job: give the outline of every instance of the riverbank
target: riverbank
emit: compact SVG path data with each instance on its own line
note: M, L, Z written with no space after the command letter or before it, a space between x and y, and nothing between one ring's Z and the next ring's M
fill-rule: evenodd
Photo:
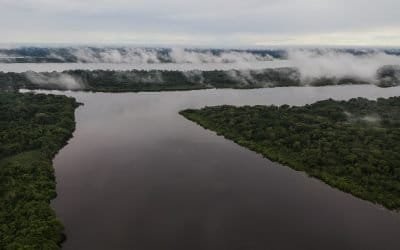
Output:
M58 249L64 238L62 224L57 218L54 211L50 206L50 201L56 197L56 183L52 159L71 137L75 128L74 113L79 104L72 98L61 96L25 93L0 92L0 136L1 140L0 147L0 204L0 249Z
M328 100L300 107L280 106L251 106L240 107L226 106L208 107L198 110L185 110L179 113L207 129L213 130L238 144L257 152L270 159L286 165L296 170L304 172L323 181L332 186L366 200L381 204L389 209L398 210L400 206L400 149L398 145L400 138L400 97L371 101L361 98L353 99L347 102Z

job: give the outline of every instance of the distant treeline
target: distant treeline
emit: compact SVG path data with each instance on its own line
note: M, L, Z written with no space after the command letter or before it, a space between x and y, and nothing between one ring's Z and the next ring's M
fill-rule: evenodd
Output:
M9 73L0 72L0 89L19 89L24 88L28 89L71 90L76 90L110 92L123 92L154 91L177 90L187 90L213 88L236 88L240 89L274 87L293 86L302 86L306 85L313 86L338 85L351 84L375 84L381 87L388 87L400 85L400 66L388 66L381 67L376 74L376 79L368 81L364 79L360 79L353 77L338 78L334 77L324 77L308 79L303 79L299 71L294 68L282 68L258 70L223 70L201 71L195 70L191 71L139 70L124 71L102 70L73 70L61 72L45 72L41 73L33 72L18 73L8 72Z
M288 50L284 49L182 49L160 48L101 47L63 47L57 48L35 47L20 47L11 49L0 49L0 62L7 63L72 63L81 62L83 63L98 62L102 63L107 62L114 62L165 63L184 62L179 59L179 54L185 53L190 57L194 56L196 61L211 62L217 58L222 59L218 62L235 62L238 58L231 58L237 56L245 60L288 59ZM347 49L343 48L337 49L332 48L328 51L340 53L345 53L357 56L361 56L379 52L391 55L400 55L400 49ZM317 49L306 49L315 53L326 53L327 49ZM223 55L230 55L227 58ZM253 59L248 57L253 55ZM177 55L176 50L179 50Z
M362 98L352 99L348 101L341 101L327 100L300 107L284 105L279 107L275 106L246 106L242 107L226 106L208 107L198 110L186 110L181 112L182 115L208 129L215 131L219 134L263 155L272 160L276 161L320 179L332 186L366 200L381 204L387 208L396 210L400 209L400 97L385 99L381 98L376 101L372 101Z
M123 47L119 48L105 47L66 47L56 48L34 47L21 47L12 49L0 49L0 62L5 63L74 63L78 62L83 63L130 63L134 62L141 63L179 63L184 62L182 56L187 55L196 61L188 61L190 62L215 62L216 59L222 59L218 62L235 62L236 58L231 58L244 56L243 59L266 60L274 58L279 59L287 58L287 53L285 50L265 49L261 50L251 49L185 49L177 48L173 49L169 48L137 48Z
M50 201L56 197L56 184L52 162L52 158L65 144L71 136L75 128L74 111L78 105L72 97L26 93L25 94L0 91L0 231L0 249L59 249L63 237L62 233L63 227L50 206Z

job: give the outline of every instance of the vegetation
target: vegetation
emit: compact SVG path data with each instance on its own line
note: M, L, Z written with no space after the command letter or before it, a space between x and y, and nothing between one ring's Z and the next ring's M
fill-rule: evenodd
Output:
M0 249L58 249L63 238L62 233L63 227L50 206L50 201L56 197L54 170L52 166L52 158L71 136L75 127L74 116L74 111L77 105L74 99L63 96L37 94L26 94L6 92L0 92L0 221Z
M372 101L360 98L343 101L326 100L301 107L279 106L251 106L240 107L226 106L208 107L198 110L186 110L181 112L182 115L208 129L213 130L243 146L259 153L270 159L287 165L296 170L303 171L314 177L318 178L332 186L366 200L381 204L387 208L396 210L400 209L400 97Z
M172 50L168 48L151 48L107 47L61 47L57 48L35 47L20 47L9 49L0 48L0 63L72 63L81 62L85 63L96 62L113 62L111 55L119 55L123 58L128 58L131 56L144 59L148 63L154 63L158 62L165 63L174 63L175 61L171 54ZM224 53L248 53L262 60L270 58L281 59L288 59L288 51L284 49L194 49L184 49L189 53L198 53L204 56L219 56ZM331 48L329 51L336 53L342 53L357 56L364 56L377 53L378 52L390 55L400 55L400 49L367 49ZM326 53L326 49L313 48L304 50L319 54ZM141 53L147 54L144 57Z
M153 70L149 71L141 70L121 71L99 70L92 71L86 70L75 70L60 72L50 72L38 73L34 72L16 73L9 72L7 73L0 72L0 89L18 89L22 88L33 89L41 88L46 89L74 89L90 91L112 92L133 91L131 92L144 91L177 90L205 89L207 88L257 88L271 86L296 86L300 85L298 74L296 70L288 68L283 68L279 69L253 70L244 71L232 70L224 71L220 70L206 71L173 71Z
M45 72L41 73L31 72L18 73L8 72L9 73L0 72L0 89L7 90L14 90L23 88L31 89L68 90L66 89L105 92L127 92L150 91L187 90L214 88L236 88L241 89L270 87L301 86L305 85L316 86L354 84L370 84L362 79L348 77L342 78L326 77L307 79L302 79L299 71L294 68L277 68L275 69L253 70L233 70L191 71L139 70L123 71L101 70L73 70L61 72ZM396 66L392 66L388 65L381 68L377 73L378 80L375 84L382 87L388 87L400 85L400 68Z
M166 48L154 48L104 47L66 47L56 48L34 47L19 47L21 48L5 49L0 49L0 63L74 63L79 62L86 63L113 62L112 55L119 55L123 58L128 59L127 62L130 62L131 57L135 57L140 58L148 63L154 63L158 62L163 63L174 63L175 61L171 55L172 49ZM261 59L276 58L282 59L287 57L287 52L284 50L270 49L264 49L260 50L256 49L252 50L228 49L185 49L186 52L193 53L198 53L204 56L219 56L224 53L234 52L239 53L248 53L258 57ZM124 62L123 59L118 62Z

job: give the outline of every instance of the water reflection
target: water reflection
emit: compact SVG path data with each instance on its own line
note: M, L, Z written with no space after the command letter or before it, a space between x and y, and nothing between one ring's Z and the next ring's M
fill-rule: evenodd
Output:
M267 104L286 104L301 105L328 98L345 99L361 96L372 98L400 95L400 87L384 89L373 86L344 86L313 88L283 88L248 90L209 90L178 92L109 94L105 93L53 92L73 96L85 104L77 110L77 127L73 140L55 157L58 197L54 202L54 207L65 225L68 238L64 249L118 249L159 250L163 249L186 250L205 249L209 250L260 249L399 249L400 216L372 204L343 193L291 169L274 163L215 134L202 128L178 115L178 110L221 104L244 105Z

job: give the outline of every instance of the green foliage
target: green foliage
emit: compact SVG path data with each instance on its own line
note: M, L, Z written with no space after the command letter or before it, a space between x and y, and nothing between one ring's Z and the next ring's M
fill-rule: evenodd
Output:
M285 105L280 107L274 106L235 107L229 106L206 107L200 110L187 110L180 112L183 116L234 141L243 146L262 154L272 160L285 164L297 170L306 172L311 176L318 178L332 186L359 197L382 205L390 209L400 210L400 97L371 101L361 98L353 99L347 102L330 100L323 101L301 107L292 107Z
M0 92L0 221L0 249L59 249L59 244L62 240L63 225L58 221L54 212L50 206L50 201L56 197L56 186L52 158L70 137L75 127L74 116L74 111L77 105L74 99L63 96L26 94Z
M400 68L396 66L387 65L380 68L377 72L376 77L376 81L361 79L357 77L320 77L302 78L300 71L295 68L269 68L257 70L217 70L203 71L195 70L187 71L153 70L128 70L124 71L108 70L71 70L60 72L45 72L39 73L30 71L22 73L8 72L0 72L0 89L7 90L12 90L24 88L29 89L33 89L64 90L69 89L102 92L124 92L189 90L213 88L230 88L243 89L273 87L298 86L318 86L360 84L375 84L381 87L391 87L400 85Z
M8 90L25 88L28 89L52 89L64 90L71 87L68 83L64 82L67 75L69 80L75 82L74 90L79 90L103 92L128 92L151 91L165 91L188 90L215 88L228 88L245 89L270 87L301 86L306 85L317 86L347 84L368 84L367 82L354 78L320 78L310 79L305 82L301 81L300 72L294 68L273 68L275 69L251 70L237 70L185 71L152 70L148 71L142 70L118 71L110 70L73 70L61 72L45 72L41 73L31 72L20 73L6 72L8 73L0 72L0 89L4 89Z

